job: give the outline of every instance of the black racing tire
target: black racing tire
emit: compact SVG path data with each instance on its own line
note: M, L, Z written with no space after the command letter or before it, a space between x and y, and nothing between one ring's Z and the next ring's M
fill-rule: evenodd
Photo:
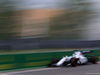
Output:
M98 57L94 56L93 55L90 59L90 62L94 64L96 64L98 60Z
M71 58L70 63L71 61L71 66L74 67L76 67L78 65L77 60L76 58Z
M50 64L48 64L48 67L57 67L55 64L60 60L56 58L55 58L53 59L52 60Z

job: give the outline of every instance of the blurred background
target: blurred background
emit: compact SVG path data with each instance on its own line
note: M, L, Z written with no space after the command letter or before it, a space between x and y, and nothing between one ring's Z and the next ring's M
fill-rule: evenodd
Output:
M99 47L100 43L96 40L100 40L100 17L100 0L0 0L0 41L0 49L4 50L7 49L28 49L45 48L43 47L50 48L54 48L54 45L57 49L60 44L58 45L56 44L60 43L66 48L70 46L70 48L73 47L77 47L81 44L80 48L81 47ZM85 41L87 42L83 44L83 41ZM90 41L92 41L92 45L91 43ZM82 43L80 42L81 40L82 42ZM95 44L93 43L94 41L95 43ZM70 45L67 44L71 43L70 44ZM54 41L57 40L59 41ZM70 40L71 42L68 41ZM54 44L55 42L55 46ZM47 45L48 43L48 47Z

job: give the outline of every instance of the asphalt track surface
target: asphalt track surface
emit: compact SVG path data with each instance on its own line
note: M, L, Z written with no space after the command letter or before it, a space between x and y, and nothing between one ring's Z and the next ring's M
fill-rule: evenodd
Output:
M49 68L40 69L25 71L14 72L1 74L0 75L100 75L100 64L87 64L89 65L85 65L74 67L63 67Z

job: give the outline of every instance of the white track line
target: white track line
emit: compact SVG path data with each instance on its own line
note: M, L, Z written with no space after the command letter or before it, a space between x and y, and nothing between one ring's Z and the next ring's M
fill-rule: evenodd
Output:
M0 73L0 75L8 75L21 73L33 72L38 71L43 71L48 70L59 69L59 67L55 68L43 68L39 69L27 70L22 71L10 72L4 73ZM100 65L100 62L98 62L99 63Z
M25 73L29 72L40 71L48 70L59 69L57 68L40 68L42 69L37 69L29 70L21 71L13 72L1 73L0 74L1 75L8 75L12 74Z

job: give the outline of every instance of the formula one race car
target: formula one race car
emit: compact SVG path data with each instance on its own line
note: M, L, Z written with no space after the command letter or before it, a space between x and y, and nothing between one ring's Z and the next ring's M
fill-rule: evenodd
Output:
M90 51L79 51L75 50L74 52L75 53L71 55L73 56L66 56L61 59L60 60L56 58L51 61L51 63L47 66L52 67L66 66L70 66L74 67L78 65L87 64L89 62L94 63L92 64L96 64L98 60L98 57L94 55L92 50Z

